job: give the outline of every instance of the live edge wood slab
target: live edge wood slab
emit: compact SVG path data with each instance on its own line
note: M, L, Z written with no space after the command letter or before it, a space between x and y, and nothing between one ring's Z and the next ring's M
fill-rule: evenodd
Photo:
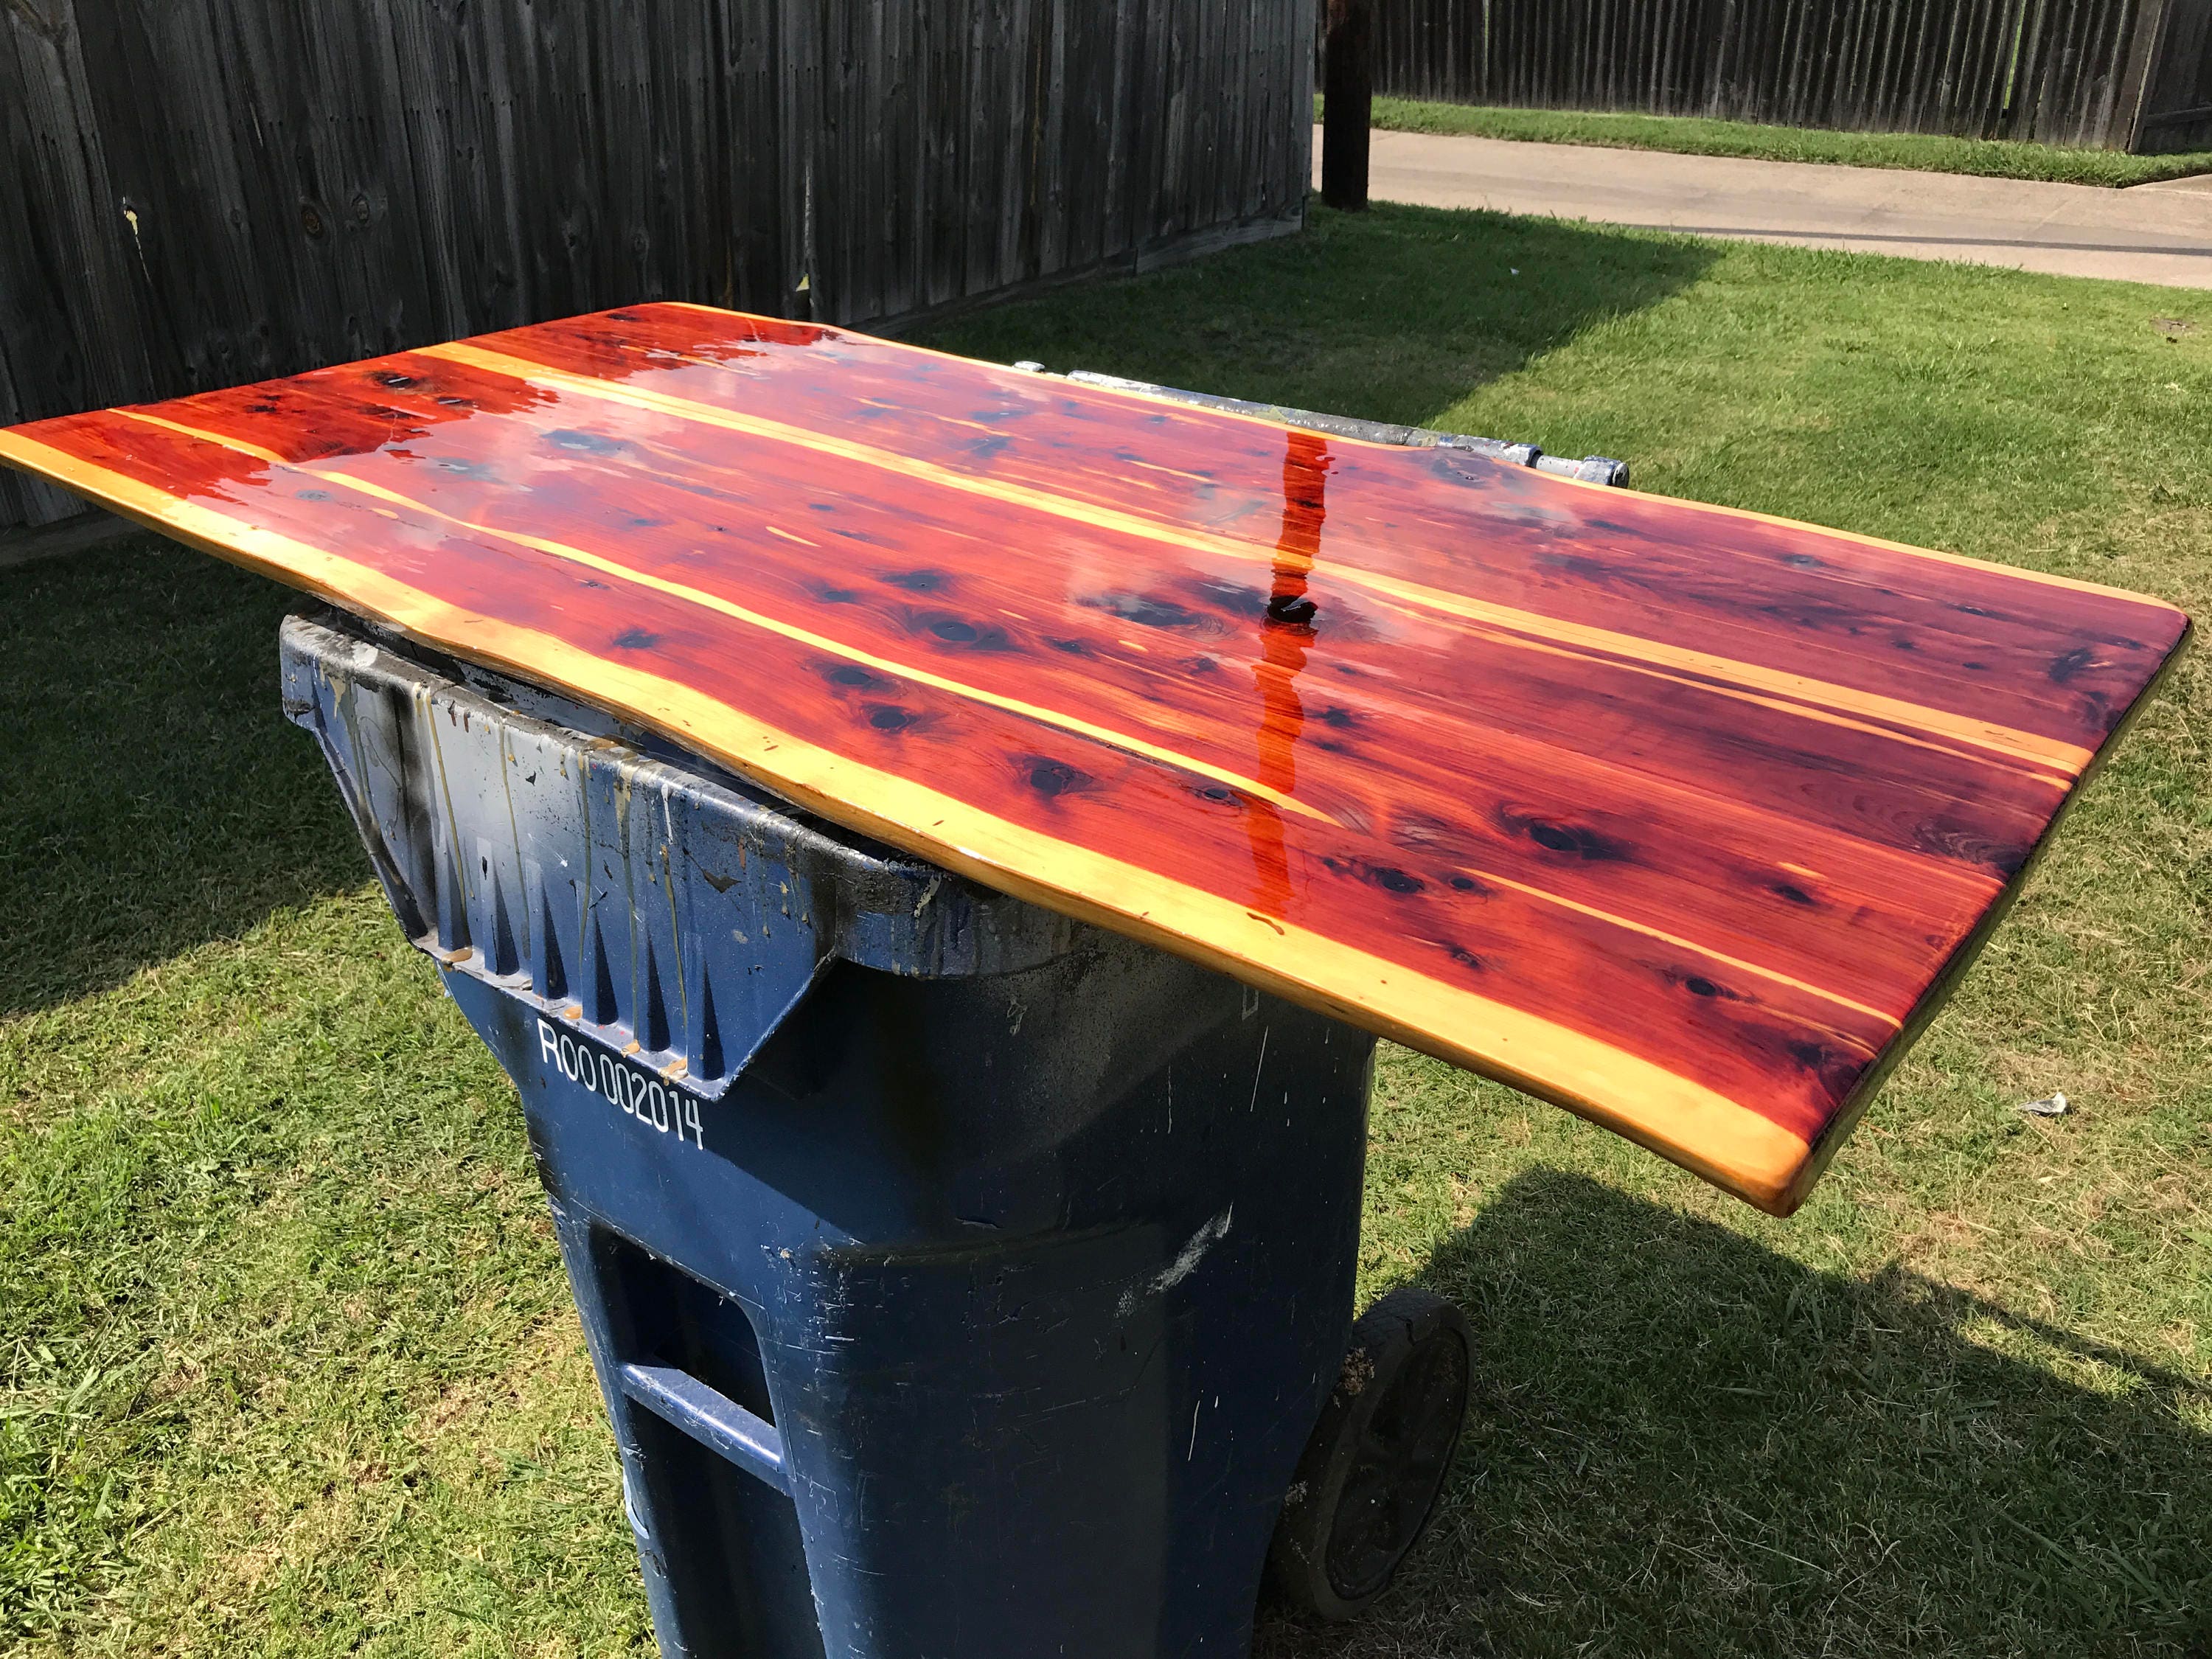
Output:
M1156 943L1581 1112L1773 1212L1787 1213L1996 916L2072 793L2184 644L2190 621L2172 607L2123 592L1735 511L1582 484L1453 451L1395 449L989 367L838 331L665 303L547 324L244 388L34 423L0 433L0 457L141 521L461 654L553 685L654 726L810 809L998 886Z

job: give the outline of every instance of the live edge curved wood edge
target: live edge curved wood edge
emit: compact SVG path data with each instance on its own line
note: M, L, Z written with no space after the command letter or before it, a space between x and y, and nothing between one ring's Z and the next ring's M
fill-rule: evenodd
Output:
M1042 903L1140 937L1569 1108L1776 1213L1789 1213L2002 911L2065 807L2185 645L2188 618L2142 597L1732 510L1586 486L1454 453L1401 451L995 368L850 333L681 305L652 305L514 331L292 379L0 431L0 458L199 547L387 622L430 645L546 683L652 726L834 820Z

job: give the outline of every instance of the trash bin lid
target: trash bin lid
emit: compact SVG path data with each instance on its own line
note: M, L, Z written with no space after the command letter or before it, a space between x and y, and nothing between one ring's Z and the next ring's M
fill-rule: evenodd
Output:
M826 817L1038 902L1135 934L1586 1114L1762 1206L1785 1213L2000 911L2063 807L2186 637L2180 611L2128 593L1734 510L1589 485L1453 451L1399 449L976 363L844 331L660 303L512 331L240 389L34 423L0 434L0 457L207 550L379 617L440 648L544 682L652 726Z

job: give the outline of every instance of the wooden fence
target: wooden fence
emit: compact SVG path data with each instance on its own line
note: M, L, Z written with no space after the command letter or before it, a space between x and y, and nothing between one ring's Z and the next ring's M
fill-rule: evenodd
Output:
M2133 141L2128 147L2142 153L2168 153L2212 147L2212 0L2164 0Z
M650 298L676 297L826 320L879 324L1101 269L1129 268L1297 226L1310 167L1312 0L0 0L0 114L11 164L0 185L0 424L265 377L457 336ZM0 471L0 527L76 511L71 499Z
M2202 138L2212 93L2205 60L2209 0L1376 0L1375 83L1377 93L1479 104L1692 115L1841 130L1923 131L2122 149L2177 149Z

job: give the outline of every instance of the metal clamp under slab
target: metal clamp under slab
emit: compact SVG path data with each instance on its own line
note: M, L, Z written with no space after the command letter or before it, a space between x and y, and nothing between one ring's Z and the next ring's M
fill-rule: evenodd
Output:
M1631 475L1627 462L1595 455L1576 459L1547 454L1538 446L1357 418L1181 389L1087 370L1073 370L1062 377L1076 383L1139 393L1193 406L1256 416L1304 429L1409 447L1431 447L1468 451L1511 465L1613 487L1626 487ZM1012 367L1042 372L1040 365L1017 363Z

